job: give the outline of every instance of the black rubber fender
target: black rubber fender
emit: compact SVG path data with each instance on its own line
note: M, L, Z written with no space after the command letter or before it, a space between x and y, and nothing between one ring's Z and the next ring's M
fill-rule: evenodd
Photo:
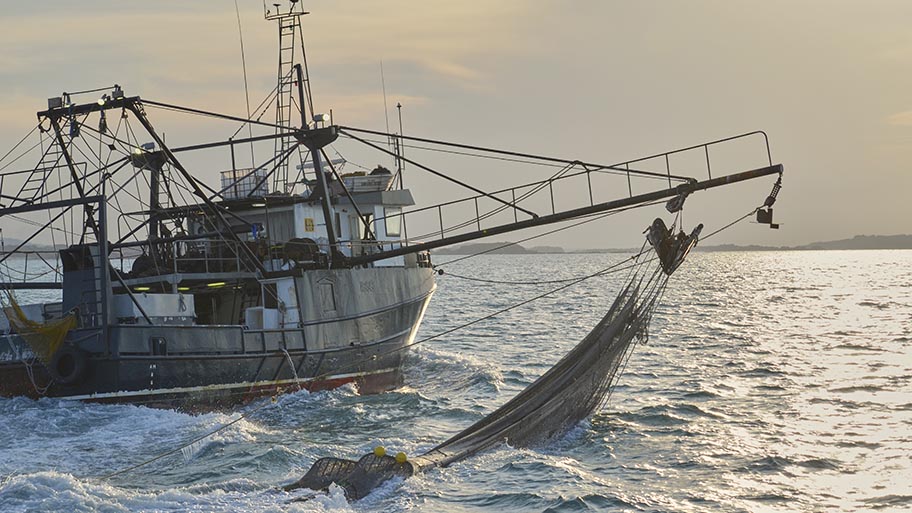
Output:
M56 382L66 385L70 385L78 383L85 377L87 366L87 355L85 351L71 346L64 346L55 353L51 361L48 369L51 376Z

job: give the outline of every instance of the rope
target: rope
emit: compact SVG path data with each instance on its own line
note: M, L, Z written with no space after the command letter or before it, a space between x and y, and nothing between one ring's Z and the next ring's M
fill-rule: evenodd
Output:
M457 155L499 161L544 167L561 168L571 165L584 164L578 161L565 164L538 161L490 155L454 150L449 150L424 146L403 143L401 147L440 153ZM616 165L613 167L591 166L588 168L584 165L587 170L571 176L577 176L586 172L610 174L621 176L626 176L629 172L637 172L637 169L629 169L621 168ZM667 175L656 176L650 175L638 176L638 178L660 180L667 180ZM366 141L382 144L382 141L365 137ZM346 134L342 133L340 135L346 137L351 137Z
M758 207L749 212L743 216L701 238L700 240L704 240L709 238L731 227L747 218L756 214L756 212L762 207Z
M0 159L0 164L11 154L24 142L39 128L40 124L33 128L15 145L5 154ZM40 145L40 141L28 150L18 157L17 157L12 161L3 166L0 171L4 170L12 164L19 160L23 156L32 150Z
M168 456L178 453L207 438L222 431L255 413L273 404L272 402L267 402L248 412L242 414L237 418L203 435L196 437L191 441L175 449L167 451L147 460L129 467L98 477L98 479L107 480L113 477L130 472L134 470L150 464Z
M488 249L469 255L460 257L435 266L435 269L485 254L516 244L539 238L605 218L628 210L660 204L665 202L665 200L658 200L656 201L632 206L597 215L572 224L544 232L540 234L524 238L514 242L508 242L496 247Z
M439 275L448 275L456 278L483 283L510 285L539 285L565 283L579 279L573 278L558 280L509 281L503 280L494 280L465 276L449 272L445 273L443 269L435 266ZM700 238L700 242L715 235L756 214L761 207L757 207L751 211L705 236ZM470 258L515 244L513 243L506 243L506 244L471 255L447 262L440 265L440 267L461 260ZM614 213L611 212L588 220L555 230L556 231L571 228L578 225L593 221ZM646 252L641 248L640 252L629 258L634 259L644 254ZM673 231L678 222L682 212L679 212L673 225ZM554 232L550 232L525 239L519 242L550 234ZM600 276L607 273L600 272L595 275L589 275L585 278ZM634 267L639 264L635 264L626 268ZM655 258L646 261L649 262L655 260Z
M444 273L441 268L437 274L450 276L461 279L484 283L510 285L541 285L566 283L578 280L583 277L577 277L565 279L555 280L525 281L514 281L494 280L464 276L449 272ZM584 278L593 277L599 277L616 272L633 268L641 264L639 262L628 266L610 271L603 270L594 275L588 275ZM640 253L622 261L623 262L638 257L644 253ZM648 263L654 261L656 257L643 262Z

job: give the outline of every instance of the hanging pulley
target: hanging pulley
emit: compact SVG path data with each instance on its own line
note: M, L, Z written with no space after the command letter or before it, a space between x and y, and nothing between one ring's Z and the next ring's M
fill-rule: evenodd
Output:
M771 229L779 229L779 223L773 223L773 211L772 207L775 202L782 187L782 178L781 173L773 186L770 194L764 202L763 206L757 209L756 219L758 223L769 225Z

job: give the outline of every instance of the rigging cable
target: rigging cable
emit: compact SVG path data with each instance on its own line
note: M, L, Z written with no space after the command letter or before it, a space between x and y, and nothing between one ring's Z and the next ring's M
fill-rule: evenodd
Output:
M410 136L398 135L402 139L445 146L504 155L558 163L569 164L577 162L588 167L608 169L615 168L633 161L623 162L612 165L605 165L582 162L575 160L517 152L492 148ZM663 179L669 179L684 182L691 182L692 178L683 176L640 170L630 169L630 173L646 176L659 177ZM339 132L351 131L379 136L390 136L395 135L377 131L345 126L339 126ZM358 141L359 137L349 135Z
M4 160L14 151L37 130L40 126L40 124L35 127L12 148L0 159L0 163ZM32 146L21 154L13 159L13 160L0 167L0 171L4 170L40 145L41 145L40 139L39 142Z
M545 162L485 154L465 151L451 150L403 143L401 147L440 153L471 157L506 162L545 167L560 168L574 164L581 165L588 170L566 176L568 178L589 172L595 172L627 176L628 172L636 174L642 172L651 173L648 171L631 168L619 168L626 163L622 163L611 166L607 166L587 164L580 161L570 161L558 163ZM667 180L667 175L656 176L652 174L638 176L645 179ZM364 140L379 144L383 142L365 136ZM340 136L351 137L343 132Z
M510 242L469 255L459 257L435 266L435 268L441 267L496 251L512 245L517 244L549 235L578 226L599 220L632 209L655 205L665 202L664 199L623 208L605 213L598 214L566 226L561 227L521 239L515 242Z

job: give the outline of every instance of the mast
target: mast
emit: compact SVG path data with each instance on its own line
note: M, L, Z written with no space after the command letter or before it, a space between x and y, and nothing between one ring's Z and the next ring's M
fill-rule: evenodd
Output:
M264 19L278 22L279 34L279 51L276 93L276 135L282 130L278 127L293 128L291 117L293 103L297 102L300 115L300 131L309 132L311 119L316 120L310 86L309 72L307 68L306 54L300 18L309 13L295 0L289 0L290 5L287 11L282 12L280 3L273 3L273 9L267 9L264 1ZM328 261L332 266L332 255L337 246L335 230L333 220L329 185L323 170L321 151L326 142L322 137L303 138L299 140L310 152L318 185L322 192L320 200L329 244ZM292 192L296 178L288 179L289 159L280 159L274 174L274 191L279 192ZM287 152L295 142L292 138L276 138L275 143L275 154L277 158ZM293 97L292 86L297 86L297 99ZM296 51L300 47L300 62L296 62Z
M288 10L283 12L279 3L273 3L271 8L267 8L264 0L264 18L269 21L275 21L278 25L278 62L275 105L275 126L293 128L293 105L297 102L305 120L314 115L308 74L306 68L306 56L300 18L310 13L302 9L297 0L291 0ZM273 178L273 192L291 193L294 186L295 177L289 177L289 168L288 159L278 163ZM274 155L279 156L285 154L295 142L291 139L278 138L274 144ZM295 69L299 62L304 62L305 70L303 76L296 74ZM293 89L296 85L302 93L295 98ZM276 134L280 133L282 129L276 128ZM312 116L307 116L308 108Z
M337 246L334 227L332 218L331 197L326 177L323 171L321 156L321 147L315 142L305 143L311 153L315 172L322 194L320 199L324 216L325 224L330 247L327 256L330 266L332 265L333 253ZM300 113L302 128L305 132L310 130L304 109L303 88L299 88L299 95L302 108ZM299 83L302 83L303 71L300 64L295 64L295 70Z

